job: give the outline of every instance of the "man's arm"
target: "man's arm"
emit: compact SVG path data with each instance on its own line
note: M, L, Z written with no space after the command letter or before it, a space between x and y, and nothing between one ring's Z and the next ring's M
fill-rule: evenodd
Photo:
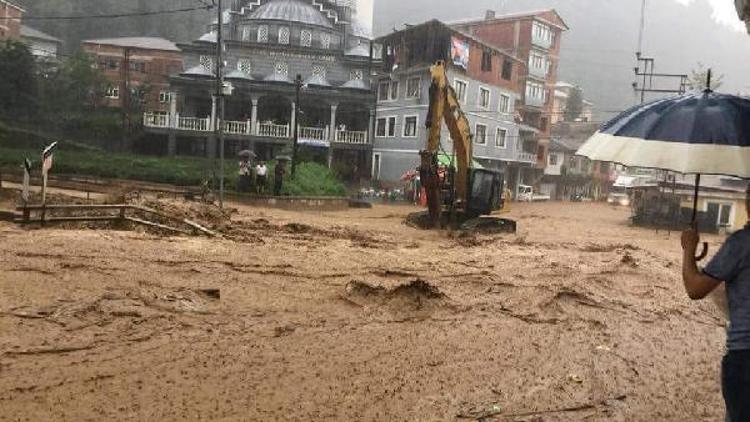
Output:
M683 258L683 280L685 289L689 297L694 300L700 300L705 298L721 284L721 281L715 279L699 271L697 264L696 258L695 258L699 241L699 235L697 229L694 227L683 232L682 236Z

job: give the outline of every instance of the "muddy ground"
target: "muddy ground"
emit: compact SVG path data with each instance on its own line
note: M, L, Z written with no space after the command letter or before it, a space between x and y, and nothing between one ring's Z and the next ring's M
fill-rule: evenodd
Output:
M548 204L515 205L511 215L519 223L518 235L479 236L418 231L401 223L411 207L389 206L335 213L291 212L237 206L230 223L215 223L226 238L170 237L137 229L126 231L59 228L28 230L0 221L0 421L161 421L194 420L231 421L439 421L462 420L535 421L719 421L722 413L718 371L724 340L723 318L712 303L691 303L681 289L678 235L628 227L628 211L598 204Z

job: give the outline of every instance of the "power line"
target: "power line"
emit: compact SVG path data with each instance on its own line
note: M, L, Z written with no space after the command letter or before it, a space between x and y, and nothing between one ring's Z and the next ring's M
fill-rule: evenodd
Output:
M182 13L203 10L212 10L215 6L207 4L199 7L193 7L156 11L113 14L78 16L24 16L20 19L24 21L30 20L39 21L69 21L95 19L111 19L131 17L138 17L164 15ZM0 20L19 20L17 17L0 17Z

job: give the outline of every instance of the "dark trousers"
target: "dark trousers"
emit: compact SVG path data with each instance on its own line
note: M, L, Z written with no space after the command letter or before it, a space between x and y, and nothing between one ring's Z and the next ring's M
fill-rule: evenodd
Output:
M750 350L742 351L730 351L724 358L722 362L722 390L726 405L728 421L733 422L741 422L750 421Z
M281 195L282 187L282 180L279 178L277 178L274 183L274 196L279 196Z

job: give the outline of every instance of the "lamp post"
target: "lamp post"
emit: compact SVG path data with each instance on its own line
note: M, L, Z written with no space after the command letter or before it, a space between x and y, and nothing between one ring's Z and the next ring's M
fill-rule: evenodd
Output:
M220 155L219 198L219 205L223 210L224 202L225 166L224 157L225 153L224 130L223 126L224 124L225 105L224 100L224 80L223 69L224 65L223 58L223 13L222 0L218 0L218 14L217 37L216 62L216 92L218 108L216 115L215 129L220 146L219 157Z
M294 130L294 139L292 155L292 168L291 170L292 176L293 178L296 172L297 160L298 149L299 133L298 128L300 116L299 117L300 101L300 93L302 86L302 76L298 73L295 80L296 95L295 100L295 106L294 115L295 115L293 132Z

